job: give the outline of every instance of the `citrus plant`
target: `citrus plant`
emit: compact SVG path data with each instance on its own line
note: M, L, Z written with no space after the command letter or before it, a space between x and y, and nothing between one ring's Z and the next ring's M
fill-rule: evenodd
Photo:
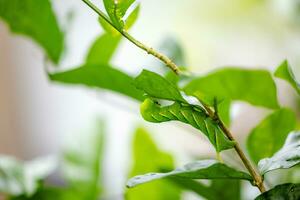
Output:
M88 53L83 64L71 70L60 72L48 72L48 76L51 81L70 84L77 84L104 89L127 96L141 103L140 108L141 115L145 121L156 123L175 121L187 124L198 130L199 134L203 134L215 149L216 155L214 159L197 160L175 169L169 169L174 166L169 156L161 152L151 144L147 144L153 151L148 158L149 165L157 159L160 167L168 166L166 170L156 166L151 167L144 165L149 168L149 173L133 176L127 183L127 188L135 188L141 184L152 184L148 182L160 179L168 180L162 186L175 185L185 190L190 190L207 199L218 199L218 194L230 189L232 193L223 195L228 199L240 199L240 191L239 180L245 180L262 193L255 199L300 199L300 185L295 183L275 184L275 188L270 188L264 179L269 172L276 170L280 174L280 169L286 169L296 167L300 162L300 133L297 129L298 120L294 111L289 108L282 107L277 100L277 89L274 79L278 78L287 81L296 91L300 96L300 84L297 80L287 60L283 61L274 73L261 69L246 69L234 67L225 67L204 75L193 74L188 68L176 64L183 63L180 49L174 44L171 49L174 53L168 56L142 43L128 32L137 19L141 6L134 0L103 0L105 11L101 10L89 0L82 0L91 10L97 14L104 33L96 39ZM58 63L62 52L64 36L57 23L48 0L0 0L0 16L10 27L13 32L21 33L30 37L43 47L48 56L54 63ZM126 39L148 54L153 56L169 69L167 73L161 74L144 69L136 78L111 65L110 61L122 39ZM230 116L231 104L236 101L242 101L252 105L269 109L271 113L250 132L246 142L246 151L239 143L230 129ZM235 151L244 167L243 169L236 169L232 164L223 161L221 151ZM179 199L178 191L173 188L168 188L173 196L164 196L163 191L160 197L152 197L159 199ZM136 137L144 137L146 141L139 139L139 143L147 142L147 136L144 130L139 129ZM136 162L143 158L138 154L149 150L141 148L136 155ZM211 180L211 186L206 186L196 180ZM125 198L134 199L134 195L130 195L130 189ZM150 187L147 189L159 191L159 187ZM136 175L141 170L133 170L132 175ZM45 15L40 17L41 9ZM150 170L159 170L155 172Z

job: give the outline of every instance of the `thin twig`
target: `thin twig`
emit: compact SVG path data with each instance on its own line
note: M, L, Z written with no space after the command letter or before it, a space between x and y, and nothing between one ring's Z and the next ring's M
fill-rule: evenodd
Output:
M127 31L123 29L121 30L111 22L111 20L107 17L105 13L104 13L92 3L88 0L81 0L99 15L99 16L109 24L117 31L136 46L162 61L165 65L171 69L175 74L179 75L180 71L180 70L178 67L171 59L155 50L152 48L147 46L130 35Z
M261 192L265 192L266 190L264 185L262 176L258 173L247 158L245 154L239 144L235 139L230 131L226 126L219 116L217 110L217 106L215 102L215 111L213 111L207 106L205 106L205 110L206 109L208 113L213 113L213 115L209 114L211 118L215 120L218 124L218 125L225 134L229 140L234 141L235 143L235 147L234 145L235 150L239 156L242 161L244 165L247 169L253 178L254 180L254 185L258 187Z

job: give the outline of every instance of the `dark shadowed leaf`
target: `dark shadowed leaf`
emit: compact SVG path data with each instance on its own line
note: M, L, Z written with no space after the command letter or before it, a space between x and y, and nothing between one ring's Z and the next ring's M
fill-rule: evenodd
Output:
M24 195L25 196L30 196L34 194L37 190L39 186L39 182L45 178L51 173L53 172L56 167L57 163L56 164L56 159L52 157L48 157L36 159L31 161L22 163L22 162L14 158L5 156L0 156L0 193L8 194L14 196Z
M300 133L299 131L297 132L293 132L289 134L283 146L274 156L270 158L266 158L259 161L258 166L259 170L261 174L264 174L270 171L278 169L285 169L290 168L300 163Z
M63 82L61 83L78 84L85 85L85 86L101 88L111 90L141 101L144 99L143 94L140 90L137 90L133 84L133 78L123 72L111 67L107 64L103 65L102 64L94 65L90 65L88 64L68 71L51 74L49 74L49 78L54 81Z
M134 82L136 87L141 90L145 92L148 95L152 97L161 99L172 100L181 102L185 102L176 85L175 85L167 80L163 77L153 72L147 70L143 70L141 74L137 77L136 77Z
M208 200L218 200L223 199L230 200L240 200L241 198L240 189L241 189L240 185L241 185L239 180L224 180L226 179L220 180L222 179L216 180L212 180L210 185L205 184L205 185L195 180L187 179L170 178L169 180L175 183L184 189L191 191Z
M275 73L275 76L284 80L285 80L291 84L292 86L298 93L300 96L300 84L296 79L294 73L293 73L291 68L287 60L285 60L277 69Z
M133 147L133 157L134 161L133 166L130 173L130 177L151 171L155 171L168 170L174 168L173 160L172 156L158 149L158 148L154 143L149 134L144 129L138 128L134 136ZM171 183L166 180L162 180L144 185L140 187L134 188L127 190L126 200L139 200L143 199L160 200L172 199L173 200L180 200L180 189L175 184Z
M253 179L250 175L232 168L215 160L201 160L197 161L187 164L180 168L178 168L173 171L165 173L150 173L143 175L137 176L130 179L127 183L127 187L134 187L141 184L153 181L154 180L165 178L173 178L196 179L242 179L251 181Z
M19 33L27 36L31 38L45 49L45 51L53 62L58 63L64 46L63 41L63 34L59 27L54 14L49 0L0 0L0 18L7 22L12 32Z
M29 197L24 196L20 196L11 198L11 200L82 200L79 195L75 191L69 190L65 188L48 187L46 188L42 188L36 192L33 196Z
M297 184L287 183L285 184L276 186L276 187L262 194L255 199L256 200L299 200L300 198L300 184Z
M86 60L86 64L104 64L100 66L106 66L105 64L111 63L109 62L116 51L117 48L121 39L121 36L117 35L113 35L109 33L104 33L104 34L100 36L95 40L90 49L87 55Z
M237 100L241 101L245 101L253 105L259 106L263 106L269 108L274 109L279 107L277 99L277 95L276 88L275 84L269 72L264 70L254 70L235 68L223 68L207 75L202 77L196 78L191 81L183 88L187 95L194 96L203 101L209 105L214 105L214 98L217 97L218 101L225 99Z
M287 108L283 108L274 112L268 116L256 127L251 131L247 140L247 148L250 155L253 161L257 162L261 159L266 157L270 157L282 147L288 134L295 129L296 123L296 117L293 111Z

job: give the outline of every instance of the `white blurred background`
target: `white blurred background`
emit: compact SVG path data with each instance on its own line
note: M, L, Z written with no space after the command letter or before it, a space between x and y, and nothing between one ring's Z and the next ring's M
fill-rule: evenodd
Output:
M41 48L25 37L11 34L6 25L0 20L0 154L9 154L24 159L31 159L37 156L56 154L93 130L99 118L105 119L107 136L105 164L106 174L113 175L114 179L107 178L107 188L114 188L110 193L115 194L121 193L130 164L130 146L131 136L136 126L144 124L153 132L153 136L163 149L174 153L178 159L179 165L193 157L209 154L213 155L210 147L204 138L188 127L174 123L156 125L144 123L139 115L139 105L135 102L106 91L61 85L49 82L44 71L44 55ZM165 37L172 36L179 40L185 50L188 66L194 73L203 73L221 66L232 65L236 66L274 69L282 61L287 58L292 65L297 77L300 77L300 1L293 0L141 0L142 8L139 19L131 31L134 36L145 43L156 48ZM66 33L66 51L62 62L59 67L63 69L71 68L81 64L91 43L102 30L98 24L96 15L79 0L54 0L54 8ZM113 60L113 64L133 74L138 74L142 68L150 68L155 59L150 57L127 41L123 40L121 47ZM246 104L238 103L234 105L232 129L242 143L250 129L263 118L269 111L259 108L255 108ZM296 107L294 92L284 81L279 81L279 98L282 105ZM95 1L98 6L100 1Z

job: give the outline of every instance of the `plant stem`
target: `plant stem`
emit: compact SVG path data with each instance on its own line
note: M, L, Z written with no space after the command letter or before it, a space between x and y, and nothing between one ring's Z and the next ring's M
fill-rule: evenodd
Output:
M266 190L264 185L262 176L258 173L252 165L251 163L246 156L239 144L235 139L230 131L226 126L219 116L218 114L216 104L215 107L215 111L212 111L209 107L204 104L203 104L205 109L208 113L210 117L218 123L218 125L230 141L235 141L235 145L234 148L238 155L242 161L244 165L254 179L254 184L262 193L266 191Z
M121 30L113 24L107 16L99 9L92 3L88 0L81 0L99 15L99 16L109 24L117 31L127 39L135 45L141 49L152 55L160 60L176 74L179 75L180 71L178 67L171 59L155 50L152 48L145 45L141 42L136 39L123 29ZM245 166L253 178L254 180L254 185L259 188L260 192L264 192L266 191L263 183L263 179L262 177L255 169L247 158L243 151L237 142L236 142L234 148L237 153ZM218 115L217 112L212 111L209 107L204 104L203 105L204 107L208 113L210 117L216 121L217 121L219 126L228 138L232 141L236 141L230 131L229 130L222 121Z
M155 50L152 48L147 46L130 35L127 31L123 29L121 30L111 22L111 20L107 17L105 13L104 13L92 3L88 0L81 0L87 5L94 11L104 20L109 24L117 31L132 43L138 47L143 50L162 61L165 65L171 69L175 74L179 75L180 71L178 67L171 59Z
M253 176L254 180L254 185L256 185L262 193L266 191L265 187L263 183L263 179L261 175L256 171L247 158L239 144L236 142L234 147L237 153L241 159L243 163L251 175ZM226 135L230 140L235 141L234 137L233 136L229 130L224 124L221 120L217 120L219 121L219 126Z

